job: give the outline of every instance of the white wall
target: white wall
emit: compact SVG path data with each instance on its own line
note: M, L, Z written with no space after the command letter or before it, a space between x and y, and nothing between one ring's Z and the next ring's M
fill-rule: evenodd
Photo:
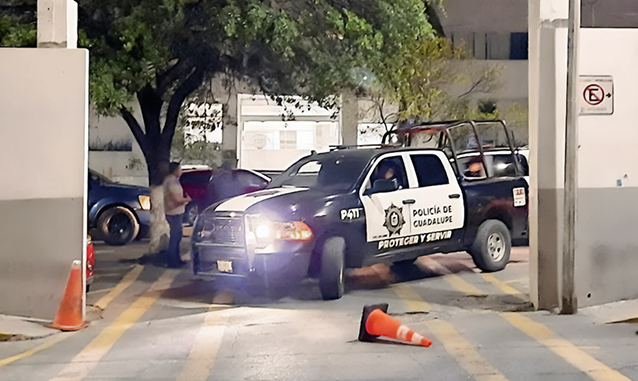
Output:
M89 118L89 147L94 148L106 145L110 143L128 143L131 147L131 151L105 151L89 150L89 167L113 180L126 184L148 186L148 175L145 158L140 148L123 118L118 115L112 117L100 116L92 109ZM132 102L131 107L134 115L143 127L143 122L138 102Z
M239 167L257 170L283 170L299 159L310 154L311 150L324 151L328 150L330 145L340 144L339 121L332 118L334 111L321 108L312 104L309 111L305 105L298 109L291 105L286 108L278 105L267 97L241 94L238 97L239 123L240 129L238 145L239 159ZM281 137L288 132L296 137L296 143L286 148L281 146ZM282 121L282 115L293 114L295 120Z
M443 5L446 13L440 14L441 22L446 33L451 32L497 32L501 31L510 32L525 32L527 29L527 0L444 0Z
M638 160L635 153L638 148L638 99L637 95L638 83L638 29L583 29L581 33L580 71L581 75L609 75L614 77L614 115L597 115L581 116L579 122L579 186L583 188L615 188L618 180L628 175L628 186L638 187Z
M577 244L576 261L576 289L579 305L584 306L638 297L638 278L635 274L638 267L638 237L635 232L638 225L638 162L636 155L638 144L638 111L636 93L638 82L638 29L583 29L581 33L580 74L585 75L611 75L614 80L614 115L584 116L579 117L579 148Z
M0 313L29 316L52 320L62 298L73 259L84 261L86 240L87 132L88 76L88 51L69 49L14 49L0 49L0 143L0 251Z

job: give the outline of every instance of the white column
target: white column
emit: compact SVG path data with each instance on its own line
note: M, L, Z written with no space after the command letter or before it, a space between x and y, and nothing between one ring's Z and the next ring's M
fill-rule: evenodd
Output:
M77 48L77 38L78 12L77 3L72 0L38 0L37 37L37 43L38 47Z
M559 307L562 276L561 254L563 249L562 244L564 176L564 149L566 94L567 43L568 0L529 0L529 93L530 163L530 296L536 308L554 310Z

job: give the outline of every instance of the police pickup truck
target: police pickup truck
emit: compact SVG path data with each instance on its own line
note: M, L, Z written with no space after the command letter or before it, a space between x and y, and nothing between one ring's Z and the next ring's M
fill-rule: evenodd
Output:
M258 285L261 289L293 287L309 274L318 277L323 299L339 299L344 293L344 270L379 263L409 263L424 255L468 250L477 267L484 271L502 270L509 261L512 240L527 236L527 183L516 169L496 176L486 169L483 139L479 139L475 124L438 127L426 139L448 139L449 144L434 148L390 147L375 148L339 147L324 153L314 153L299 160L272 181L266 189L229 199L211 206L198 217L192 237L193 271L197 274L237 279Z

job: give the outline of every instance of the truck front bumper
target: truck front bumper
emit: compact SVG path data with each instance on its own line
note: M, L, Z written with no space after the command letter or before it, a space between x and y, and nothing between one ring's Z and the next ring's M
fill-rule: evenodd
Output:
M307 276L311 254L311 250L307 249L301 244L287 245L286 249L271 253L248 253L247 249L243 247L209 244L203 243L193 243L192 252L193 270L196 275L209 276L221 279L232 280L240 284L251 285L249 284L262 285L267 287L274 286L294 286Z

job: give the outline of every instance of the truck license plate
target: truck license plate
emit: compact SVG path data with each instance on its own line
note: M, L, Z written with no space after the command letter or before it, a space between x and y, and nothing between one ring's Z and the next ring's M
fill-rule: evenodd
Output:
M233 272L232 261L217 260L217 265L218 269L220 272L231 273Z

